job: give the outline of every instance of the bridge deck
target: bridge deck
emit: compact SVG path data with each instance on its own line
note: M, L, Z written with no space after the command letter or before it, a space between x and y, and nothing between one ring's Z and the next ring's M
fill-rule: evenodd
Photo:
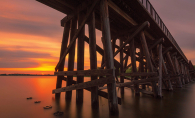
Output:
M136 96L142 93L147 94L162 98L162 89L173 90L173 87L178 87L180 88L184 85L194 80L194 70L191 63L188 63L187 59L178 45L148 0L81 0L37 0L67 15L61 20L61 25L64 29L61 47L60 59L55 69L57 77L56 89L52 91L56 94L56 98L59 98L61 92L66 92L66 100L71 99L72 94L72 90L76 90L76 100L79 104L83 102L83 89L88 89L91 93L91 102L92 107L97 107L99 104L98 95L108 98L109 109L111 114L116 115L118 114L118 104L120 100L117 96L116 91L116 87L119 87L121 91L121 95L124 94L124 87L133 87ZM90 70L84 70L84 58L85 42L89 43L90 61ZM95 31L96 29L100 30L102 34L101 40L102 38L103 49L96 44L96 36ZM97 69L97 57L96 52L102 55L101 67ZM74 68L76 42L77 40L77 64L77 68ZM91 76L91 81L84 82L84 76ZM89 37L86 36L85 24L88 24ZM64 71L64 65L67 60L68 62L68 71ZM62 87L62 80L66 80L66 87ZM117 54L121 56L119 61L114 58ZM146 85L151 86L152 90L146 89ZM77 81L73 81L73 76L77 76ZM126 70L131 68L131 72L127 74ZM106 88L108 93L101 91L101 90ZM124 79L130 80L130 82L125 82ZM120 43L115 43L118 38ZM68 56L68 60L64 59ZM120 76L120 80L119 82L118 76ZM76 72L72 70L77 69ZM108 85L102 88L106 84Z
M115 34L116 32L120 32L129 31L127 30L133 27L131 26L136 26L136 25L144 22L145 21L149 21L150 25L150 28L145 31L146 35L147 39L146 39L148 43L153 42L153 40L155 40L164 37L165 41L163 45L164 48L171 47L173 47L171 51L169 52L175 53L173 52L178 52L178 57L181 56L187 63L188 61L187 59L171 34L168 30L164 23L148 0L109 0L111 4L112 2L115 3L120 10L126 14L120 14L119 15L120 11L115 11L119 9L113 9L112 5L109 5L109 15L110 21L111 33L112 37L116 37L112 34ZM73 12L84 0L81 1L79 0L36 0L59 11L65 14L69 14ZM95 9L96 21L96 28L100 30L101 30L100 17L99 13L99 9ZM126 19L130 18L132 20L131 21Z

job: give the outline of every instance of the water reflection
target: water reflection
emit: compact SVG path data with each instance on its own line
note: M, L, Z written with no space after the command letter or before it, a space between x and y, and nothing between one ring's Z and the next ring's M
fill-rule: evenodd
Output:
M54 94L51 94L52 89L55 89L56 77L0 77L0 118L34 118L38 117L42 118L57 118L52 114L57 111L64 112L63 116L59 116L59 118L109 118L124 118L128 117L135 118L188 118L195 118L195 111L194 113L195 106L195 101L194 103L195 95L195 84L193 83L186 85L181 89L174 89L174 91L163 91L164 99L156 99L151 96L143 94L140 94L140 96L135 96L134 91L130 88L125 88L124 94L120 94L120 89L117 88L117 95L122 99L122 105L119 105L119 116L109 116L108 100L99 96L99 109L92 109L91 104L91 93L84 90L84 95L83 104L76 104L76 93L75 89L72 93L72 99L68 101L65 98L65 92L61 93L61 98L56 98ZM52 109L43 109L43 107L48 105L52 105ZM34 101L38 101L39 100L42 102L39 104L34 104ZM31 100L26 100L26 97L32 97L34 98ZM63 82L63 86L65 86L66 82ZM89 81L89 78L85 79Z

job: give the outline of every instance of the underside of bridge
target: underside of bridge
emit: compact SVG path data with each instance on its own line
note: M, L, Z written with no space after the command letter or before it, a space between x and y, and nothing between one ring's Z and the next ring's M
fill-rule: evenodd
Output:
M117 97L116 91L116 87L120 88L122 94L124 94L124 87L131 87L137 96L141 93L151 95L155 97L162 98L162 90L172 90L176 87L180 87L194 80L194 69L192 64L186 57L165 25L153 7L148 0L36 0L59 11L65 14L65 16L61 21L61 26L64 27L63 37L61 47L60 59L55 69L55 75L57 75L57 80L56 89L52 91L58 98L61 92L66 92L66 99L71 99L72 94L72 90L76 90L77 103L83 103L83 88L91 92L91 100L92 108L97 108L99 104L98 95L108 99L109 109L111 114L118 114L118 104L121 104L121 98ZM90 70L84 70L84 58L85 42L89 43L90 59ZM97 53L103 56L102 57L101 67L97 69ZM77 48L77 68L74 68L75 52L75 48ZM67 60L68 66L68 71L64 71L65 57L69 55ZM96 35L96 29L102 32L102 37L99 39ZM84 82L84 76L91 76L91 81ZM97 45L96 40L102 41L103 48ZM88 26L88 32L89 36L86 36L85 27L86 23ZM62 81L66 80L66 87L62 87ZM131 68L131 72L127 74L126 70ZM73 76L77 76L77 81L73 80ZM101 91L107 88L107 92ZM117 55L121 58L117 59ZM117 44L117 39L119 43Z

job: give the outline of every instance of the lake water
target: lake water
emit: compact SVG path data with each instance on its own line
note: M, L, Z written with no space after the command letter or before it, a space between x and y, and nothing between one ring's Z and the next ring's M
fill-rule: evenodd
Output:
M62 93L61 96L60 101L55 100L55 95L51 93L53 88L54 90L56 83L56 76L0 76L0 118L93 118L109 118L107 117L113 118L117 117L124 118L195 118L195 83L191 83L185 86L181 89L175 89L172 92L168 91L163 91L164 99L156 99L148 95L134 96L131 89L125 87L125 92L124 97L122 100L122 105L119 105L119 116L109 116L109 111L108 106L107 99L100 97L99 98L100 105L98 110L91 110L91 98L90 92L84 90L84 101L83 105L76 105L76 92L74 89L72 100L68 102L65 101L65 93ZM57 111L61 111L64 112L63 116L54 116L53 113ZM53 105L52 109L43 109L43 107L49 105ZM26 97L33 97L33 100L27 100ZM34 101L41 101L41 103L35 104ZM118 97L121 91L117 89ZM63 82L63 86L65 86L65 82Z

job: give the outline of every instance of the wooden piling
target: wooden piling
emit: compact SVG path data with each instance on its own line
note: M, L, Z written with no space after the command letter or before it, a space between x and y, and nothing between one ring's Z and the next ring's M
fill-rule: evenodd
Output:
M136 62L135 49L134 42L134 38L130 43L130 50L131 58L132 68L132 72L135 73L137 72ZM135 93L136 95L140 95L139 90L139 86L138 85L134 85ZM136 76L134 80L138 80L138 79Z
M72 45L72 46L69 51L68 64L68 71L72 71L74 70L74 66L75 52L75 48L76 40L75 40ZM77 18L73 18L71 22L71 27L70 38L70 42L72 41L73 37L75 34L77 26ZM68 86L72 85L73 76L67 76L67 81L66 86ZM68 100L70 100L72 97L72 91L67 91L66 94L65 98Z
M84 70L84 51L85 47L84 45L85 31L85 27L82 27L82 28L79 35L78 34L77 49L77 70ZM79 103L83 103L83 89L77 89L76 92L76 102ZM84 18L84 13L81 12L78 16L78 27L81 27L82 22ZM77 76L77 83L83 83L84 81L84 76Z
M62 41L61 46L60 58L61 58L67 47L68 40L69 36L70 25L70 21L65 24L64 25L64 29ZM65 76L57 76L56 89L59 88L63 87L62 86L62 81L64 77ZM59 67L58 71L64 71L65 57ZM55 95L56 99L58 97L59 98L60 97L60 93L56 93Z
M120 65L121 63L120 69L120 73L124 73L124 69L123 60L123 50L121 50L120 53ZM124 76L120 76L120 83L124 83ZM121 87L120 90L121 90L121 94L124 94L124 87ZM123 42L121 39L120 41L120 46L124 45L123 44ZM127 55L127 59L125 61L127 64L128 57Z
M151 62L149 50L146 42L145 36L143 31L140 33L141 37L140 38L144 52L146 59L147 64L147 68L149 71L150 72L154 72L154 70L153 66ZM158 93L157 94L157 89L156 82L152 82L152 88L154 95L154 97L157 97Z
M90 67L91 71L93 69L97 69L97 61L96 46L96 40L95 25L95 16L94 11L89 18L89 23L88 25L89 29L88 27L89 31L89 45L90 61ZM99 106L98 91L98 86L95 86L91 88L91 102L92 108L98 108ZM97 76L91 76L91 80L96 80L97 78ZM101 57L103 58L103 56ZM101 60L103 61L103 59Z
M107 0L101 0L100 5L101 23L102 21L102 34L104 42L104 48L106 64L106 68L109 69L113 69L114 72L114 63L111 44L111 40L110 27L109 19L108 8ZM107 83L108 89L108 98L109 110L112 115L115 115L119 113L118 108L118 102L116 98L117 98L116 92L116 88L115 81L114 83L108 84ZM113 74L113 79L115 79L115 74Z
M165 75L169 75L166 65L164 59L162 59L163 69L164 67L164 73ZM171 90L172 92L173 88L170 80L170 76L168 76L169 79L167 81L170 92Z

